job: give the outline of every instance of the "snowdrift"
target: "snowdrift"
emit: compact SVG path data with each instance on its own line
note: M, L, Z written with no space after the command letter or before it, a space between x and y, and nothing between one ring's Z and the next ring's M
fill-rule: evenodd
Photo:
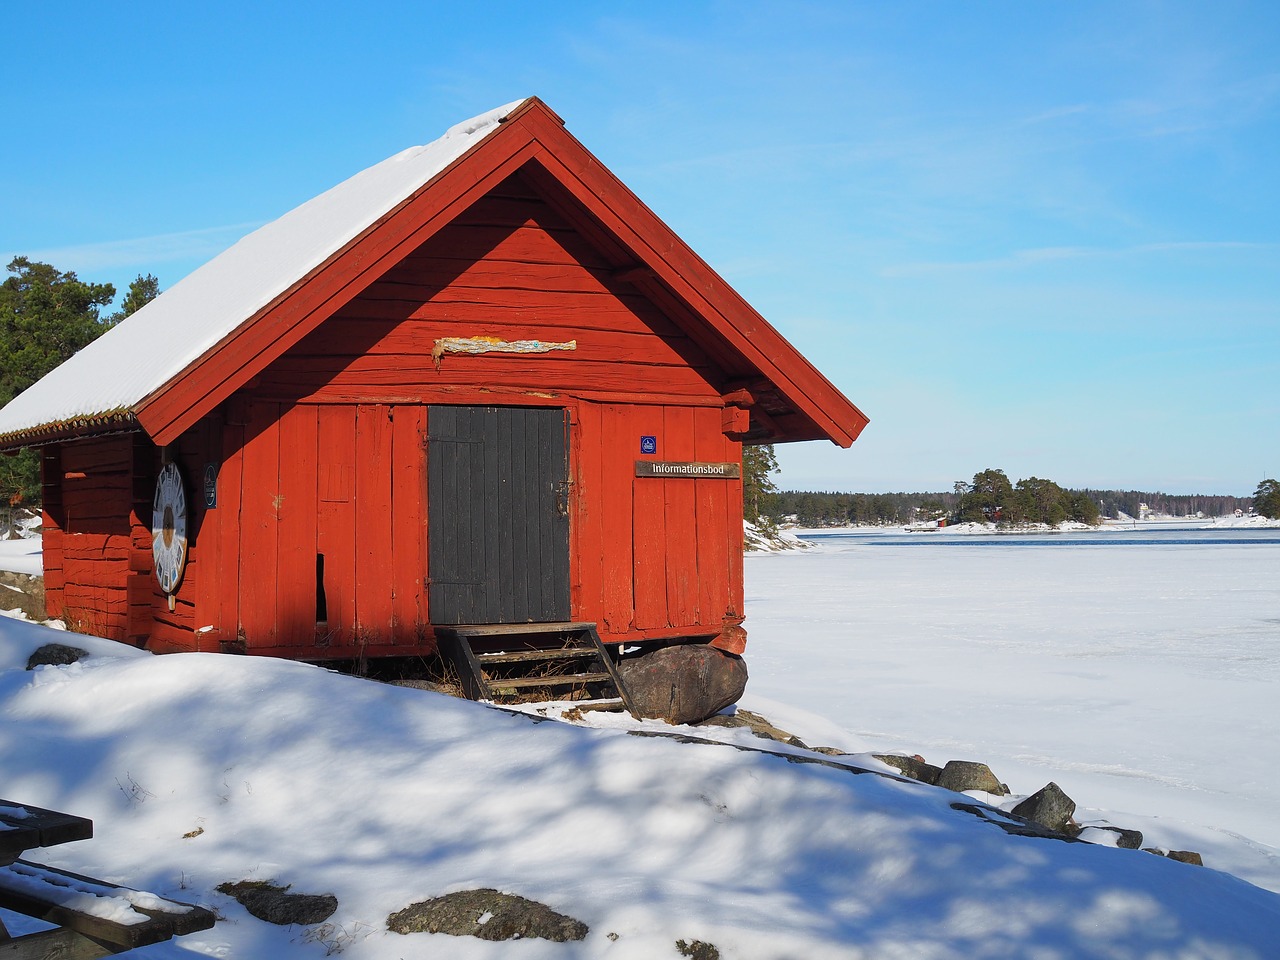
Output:
M150 956L316 957L337 949L354 958L393 958L432 952L453 957L676 957L675 940L713 942L725 958L824 957L1266 957L1280 934L1280 898L1229 875L1134 851L1010 835L951 804L968 798L935 788L714 745L628 735L629 722L588 729L333 673L300 663L206 654L156 656L19 622L0 624L0 777L6 798L89 816L95 821L95 839L40 851L46 863L214 907L225 917L213 930L151 949ZM486 886L538 900L589 925L588 938L574 945L528 940L515 944L386 931L387 915L421 899ZM253 918L215 887L243 879L274 880L299 892L335 894L340 906L329 922L311 927L275 927ZM30 651L48 641L74 642L94 654L78 664L24 670Z

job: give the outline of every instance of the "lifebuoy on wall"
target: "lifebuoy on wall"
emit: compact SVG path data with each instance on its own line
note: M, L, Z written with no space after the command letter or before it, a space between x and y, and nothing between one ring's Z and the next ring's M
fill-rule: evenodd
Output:
M162 591L171 597L181 581L187 558L187 504L184 486L176 464L170 462L164 466L158 477L153 502L152 527L154 569L156 578Z

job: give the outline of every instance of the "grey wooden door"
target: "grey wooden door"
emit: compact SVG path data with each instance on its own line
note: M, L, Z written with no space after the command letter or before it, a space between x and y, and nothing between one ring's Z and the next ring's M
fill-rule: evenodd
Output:
M439 624L470 624L566 621L570 619L566 413L563 409L432 405L428 409L428 568L430 621Z

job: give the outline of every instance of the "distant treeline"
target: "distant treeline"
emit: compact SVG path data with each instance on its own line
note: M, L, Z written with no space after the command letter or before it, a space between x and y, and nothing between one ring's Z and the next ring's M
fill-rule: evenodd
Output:
M913 522L928 512L938 509L949 516L957 506L959 498L955 493L891 493L875 494L784 490L770 496L762 511L777 522L792 517L803 526L830 526L850 524L893 525Z
M761 511L777 522L792 516L803 526L828 526L849 524L898 525L942 518L959 519L962 497L971 490L963 488L959 491L940 492L854 493L802 491L783 491L770 495ZM1154 513L1176 516L1194 516L1199 513L1211 517L1233 514L1238 509L1248 513L1253 498L1215 495L1172 495L1154 492L1083 489L1065 491L1075 497L1097 504L1102 517L1116 519L1122 514L1138 518L1143 502Z

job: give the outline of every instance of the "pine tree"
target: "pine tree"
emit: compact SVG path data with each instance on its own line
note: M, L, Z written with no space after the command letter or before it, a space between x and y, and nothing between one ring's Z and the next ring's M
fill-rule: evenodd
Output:
M1273 519L1280 519L1280 482L1274 479L1265 479L1259 483L1253 498L1253 509L1257 514Z
M778 492L770 476L779 469L772 444L764 445L744 445L742 452L743 460L743 481L744 517L753 523L759 523L762 515L768 512L769 498Z
M17 256L8 265L9 276L0 286L0 407L160 293L155 276L140 276L133 282L120 310L105 318L99 312L113 301L117 292L113 285L82 282L73 271L63 272L48 264ZM33 450L23 450L18 456L0 458L0 495L12 505L38 502L40 494L39 460Z

